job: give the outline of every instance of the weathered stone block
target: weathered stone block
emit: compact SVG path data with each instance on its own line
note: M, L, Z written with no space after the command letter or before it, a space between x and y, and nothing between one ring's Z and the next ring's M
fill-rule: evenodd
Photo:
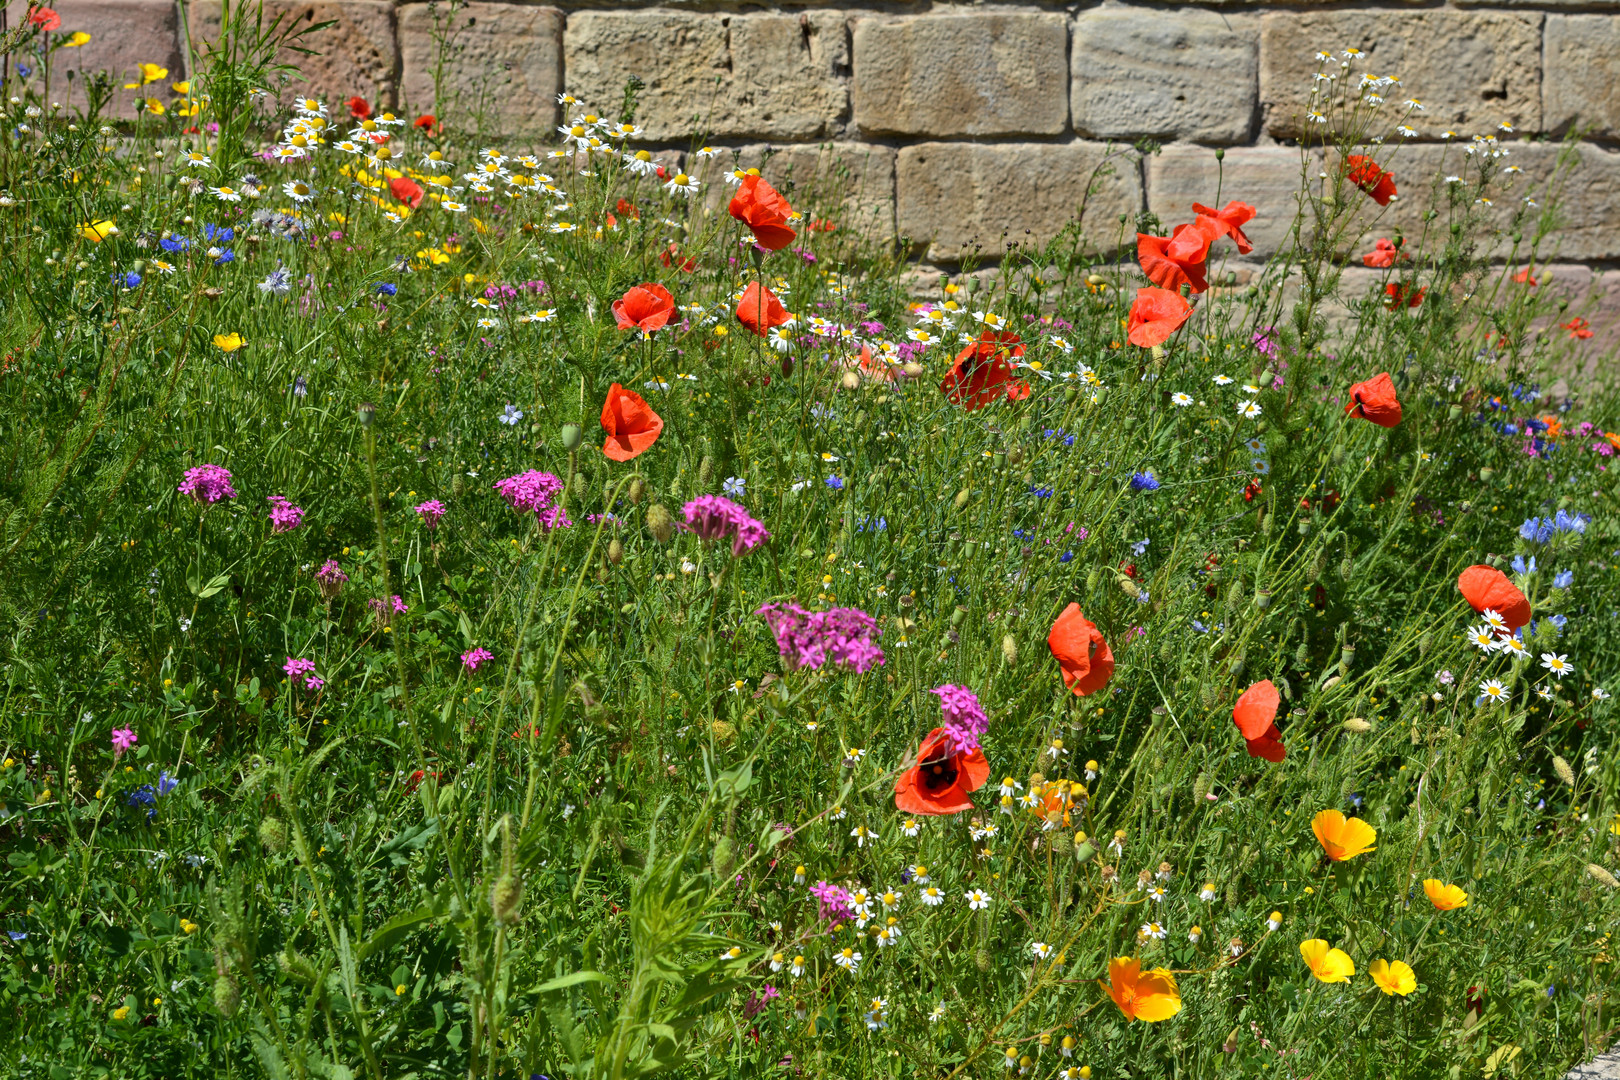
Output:
M926 244L928 259L952 263L970 255L988 259L1004 254L1010 245L1031 246L1046 243L1085 208L1082 222L1092 243L1106 250L1114 247L1120 214L1136 215L1144 206L1139 168L1132 154L1117 156L1104 164L1110 150L1101 143L1080 142L1063 144L1000 144L928 143L901 148L897 161L897 225L900 235L915 244ZM1096 173L1096 191L1086 194Z
M1593 135L1612 139L1620 135L1620 16L1583 14L1575 15L1549 15L1546 22L1543 85L1543 128L1559 135L1573 128L1590 128Z
M570 14L564 38L567 89L589 107L610 112L617 108L626 82L633 74L643 80L638 119L649 141L679 140L687 137L813 139L826 135L848 111L848 94L837 73L848 66L847 28L842 12L810 12L798 15L725 15L646 11L587 11Z
M789 199L795 209L811 217L831 214L839 229L851 229L875 238L887 239L894 236L895 171L896 149L887 146L846 142L815 145L774 146L767 161L764 146L745 146L738 151L736 162L742 168L760 168L762 175ZM720 180L712 185L708 201L718 213L724 214L735 189ZM729 150L716 160L732 168Z
M115 91L107 108L114 117L127 118L133 115L132 99L154 96L167 105L176 98L168 84L185 79L183 54L179 45L177 15L171 0L65 0L51 5L62 19L60 30L52 35L53 40L64 40L75 31L89 32L93 40L82 46L60 48L53 54L48 100L82 108L87 102L83 87L86 74L108 71ZM140 63L154 63L169 70L168 76L148 86L141 94L123 88L126 83L141 82ZM29 84L44 90L44 74L35 58L13 53L13 64L30 67ZM27 15L27 4L15 2L5 5L10 25L14 27Z
M453 113L462 127L470 127L474 116L484 117L487 128L503 132L548 133L557 122L556 97L562 87L562 51L563 13L557 8L475 1L451 11L419 3L400 8L398 20L402 69L402 103L413 112ZM438 100L435 96L434 71L440 55L435 32L449 39Z
M1264 258L1286 244L1297 209L1296 194L1307 177L1313 182L1320 167L1317 154L1303 159L1300 148L1278 147L1235 148L1224 150L1224 161L1218 162L1210 149L1180 145L1168 147L1146 160L1148 208L1161 219L1167 231L1178 223L1192 220L1194 201L1217 208L1233 198L1256 206L1257 215L1243 230L1255 247L1252 258ZM1235 249L1223 242L1215 249L1227 257L1235 256Z
M298 37L297 44L314 52L306 56L286 48L276 59L299 69L291 85L293 93L318 97L337 108L331 112L345 114L340 102L356 94L375 106L394 107L398 88L399 55L395 33L395 9L391 0L334 0L263 0L263 17L266 25L279 18L282 26L312 27L329 22L333 24ZM216 41L220 33L221 6L218 0L197 0L189 7L189 26L193 42Z
M1227 16L1203 9L1162 10L1153 8L1105 7L1084 11L1075 20L1071 60L1072 84L1070 98L1074 129L1081 134L1101 138L1159 137L1225 144L1248 142L1254 127L1258 88L1259 24L1257 16Z
M985 13L861 18L853 27L855 120L865 134L940 136L1058 134L1065 130L1068 108L1064 75L1067 30L1063 16L1055 13Z
M1462 134L1487 133L1506 121L1523 133L1541 130L1541 35L1543 14L1530 12L1433 10L1403 11L1376 9L1315 12L1269 12L1262 17L1260 98L1267 129L1276 137L1299 137L1318 65L1317 50L1352 45L1364 53L1341 77L1341 85L1356 83L1362 73L1401 77L1399 87L1385 93L1388 122L1392 128L1405 111L1400 104L1409 98L1423 102L1424 110L1409 121L1426 138L1452 128ZM1328 62L1329 72L1341 72L1338 62Z

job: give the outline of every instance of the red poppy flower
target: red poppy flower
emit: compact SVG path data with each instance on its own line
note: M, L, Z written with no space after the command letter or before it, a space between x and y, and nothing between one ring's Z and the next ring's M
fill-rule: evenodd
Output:
M1230 236L1236 244L1240 254L1249 254L1254 247L1240 227L1256 216L1256 207L1233 199L1218 211L1197 203L1191 204L1194 213L1210 221L1216 236L1223 235Z
M1096 626L1084 617L1077 603L1070 603L1059 616L1049 633L1048 644L1053 655L1059 662L1065 684L1078 696L1087 696L1100 690L1107 684L1114 670L1114 659L1107 643Z
M1526 284L1533 289L1539 287L1539 283L1532 275L1532 267L1527 266L1511 278L1513 281L1520 284Z
M1392 173L1385 171L1370 157L1363 155L1349 155L1345 161L1346 177L1381 206L1386 206L1398 194Z
M1207 257L1208 240L1201 231L1185 224L1177 226L1171 238L1138 233L1138 258L1146 277L1156 285L1164 289L1175 291L1186 285L1194 293L1200 293L1208 289L1205 261ZM1190 229L1192 236L1187 242L1178 244ZM1204 239L1200 251L1197 239ZM1177 255L1190 255L1183 259Z
M646 283L628 290L622 298L613 303L612 310L620 329L638 328L645 334L650 334L668 323L674 314L675 307L672 295L661 285L654 283Z
M656 442L664 426L662 420L640 395L615 383L610 386L601 412L600 423L607 435L602 448L604 453L609 459L620 462L629 461L648 449Z
M1364 265L1375 268L1390 268L1398 262L1408 261L1409 257L1404 251L1388 238L1380 238L1375 243L1375 251L1362 255Z
M1382 372L1369 379L1350 386L1348 393L1351 399L1345 410L1346 414L1360 417L1387 428L1393 428L1400 423L1402 416L1402 406L1398 399L1389 373Z
M698 265L694 258L681 256L677 243L670 241L666 250L660 253L659 258L660 263L667 268L673 268L685 273L693 273Z
M431 133L437 124L436 117L432 114L424 114L418 116L413 122L413 126L426 132Z
M760 246L772 251L783 249L796 238L797 232L786 224L792 211L790 204L764 179L755 174L743 177L738 191L729 204L730 215L748 226Z
M1133 344L1146 348L1163 343L1190 318L1193 309L1187 300L1175 292L1160 288L1139 288L1129 313L1128 326L1128 340Z
M27 20L30 25L43 32L52 32L58 30L62 24L59 14L53 9L47 7L39 6L29 10L27 14Z
M1028 398L1031 391L1028 382L1015 377L1009 360L1022 357L1025 351L1020 338L1011 332L984 331L976 341L959 351L940 388L952 404L962 405L966 411L973 411L1003 398L1010 401Z
M1276 763L1282 761L1286 755L1275 720L1281 703L1279 691L1269 679L1251 685L1237 700L1233 713L1234 722L1246 741L1249 755Z
M424 190L414 181L407 177L397 177L389 181L389 191L393 198L399 202L407 204L414 209L419 207L424 196Z
M1251 502L1262 493L1262 486L1261 481L1257 478L1251 478L1245 486L1242 492L1245 502Z
M1570 332L1571 339L1591 339L1595 334L1591 329L1588 321L1581 317L1576 317L1559 326Z
M968 794L984 785L989 776L989 766L981 748L967 754L955 752L943 728L936 728L923 740L918 752L917 764L900 774L894 785L896 808L905 813L934 816L957 813L974 808Z
M1420 305L1427 289L1420 288L1413 291L1407 283L1390 282L1385 285L1385 292L1384 305L1391 310L1396 310L1404 306L1410 308Z
M1483 565L1474 565L1463 571L1458 580L1459 591L1474 610L1481 613L1488 609L1499 613L1510 629L1518 629L1529 622L1532 614L1530 602L1502 571Z
M639 220L639 211L634 204L623 198L618 198L615 209L618 214L624 215L633 220Z
M747 287L737 307L736 316L741 324L757 336L766 337L771 328L789 323L795 318L784 307L776 295L756 281Z
M346 105L352 118L363 121L369 118L372 114L372 108L363 97L353 96L347 100Z

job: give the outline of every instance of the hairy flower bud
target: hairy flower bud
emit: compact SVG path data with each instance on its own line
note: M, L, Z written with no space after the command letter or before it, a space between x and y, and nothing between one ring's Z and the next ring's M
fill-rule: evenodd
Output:
M213 990L214 1005L224 1017L232 1017L239 1007L241 999L241 988L235 977L228 973L220 973L216 978Z
M267 851L277 854L285 850L288 842L288 832L286 824L277 817L266 817L259 823L258 834L261 843Z
M627 498L632 505L639 505L645 494L645 485L643 481L640 477L635 477L631 482L627 491Z
M622 563L624 551L622 542L619 538L615 537L608 546L607 553L607 561L616 567Z
M1561 781L1566 785L1573 786L1575 782L1575 776L1569 763L1559 755L1554 755L1552 759L1554 770Z
M1206 801L1208 796L1212 793L1214 781L1212 776L1207 770L1199 773L1194 782L1192 789L1194 799L1199 802Z
M1006 634L1001 641L1001 652L1006 663L1010 666L1016 666L1018 659L1018 649L1016 640L1012 634Z
M655 503L649 506L646 516L646 526L648 531L658 543L666 543L673 537L675 530L675 522L667 510L660 504Z
M523 892L522 884L515 874L503 871L491 889L491 911L497 923L507 925L518 921Z
M1364 719L1359 717L1351 717L1342 722L1341 728L1348 732L1360 734L1368 732L1372 729L1372 725Z
M734 869L736 862L735 844L730 837L722 836L716 841L713 849L711 864L716 879L729 877Z
M1586 869L1589 876L1610 888L1620 888L1620 881L1604 867L1596 864L1589 864Z

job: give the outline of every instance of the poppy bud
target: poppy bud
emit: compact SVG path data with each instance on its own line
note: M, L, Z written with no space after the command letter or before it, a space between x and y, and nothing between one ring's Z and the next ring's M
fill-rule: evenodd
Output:
M627 495L629 502L633 505L639 505L645 493L645 485L640 477L636 477L631 482L628 488Z
M1224 148L1216 148L1214 152L1214 156L1217 161L1220 161L1224 159Z
M616 537L608 544L607 557L608 562L615 566L621 565L623 558L623 543Z
M571 453L577 450L583 441L583 431L580 425L574 424L565 424L561 427L560 434L561 442L565 451Z
M1096 589L1099 577L1099 569L1095 567L1088 573L1086 580L1086 587L1088 591L1092 591Z
M1345 731L1359 734L1368 732L1372 729L1372 725L1364 719L1359 717L1354 717L1344 720L1341 726Z
M1596 864L1589 864L1586 869L1589 876L1610 888L1620 888L1620 880L1603 867Z
M459 473L452 479L452 494L457 497L463 496L465 489L465 481L463 475Z
M491 890L491 911L497 924L510 924L517 921L523 890L521 882L514 874L507 872L500 875Z
M233 975L221 972L216 979L213 991L214 1005L225 1018L233 1016L240 1004L241 996L240 985Z
M375 405L369 402L360 404L357 411L358 418L363 427L370 427L374 421L375 413Z
M993 967L993 959L989 950L982 947L975 951L974 960L975 966L982 972L988 972Z
M1239 656L1233 659L1229 666L1229 671L1234 679L1241 679L1245 664L1245 657Z
M285 823L278 818L272 817L266 817L259 823L258 834L261 843L267 851L274 854L284 851L287 845L288 833Z
M586 482L583 472L576 472L573 476L571 485L573 493L576 498L582 498L585 494Z
M646 526L649 533L660 543L666 543L673 537L675 530L675 524L669 512L660 504L655 504L650 505L646 515Z
M1016 666L1018 659L1018 651L1016 639L1010 633L1003 637L1001 644L1001 651L1007 666Z
M1127 595L1133 599L1140 596L1141 591L1134 581L1126 577L1122 577L1117 580L1121 589Z
M965 487L959 491L955 497L954 504L957 509L962 509L967 503L971 495L971 488Z
M714 468L713 458L706 454L701 460L698 472L698 486L705 489L712 480Z
M859 388L860 384L860 376L854 371L845 371L840 379L840 386L846 390L854 390Z
M1086 280L1087 284L1093 287L1099 287L1108 284L1108 279L1101 275L1093 273L1087 276Z
M794 358L790 355L784 355L780 362L780 368L781 374L784 379L791 378L794 370Z
M906 377L912 379L916 379L921 377L925 370L922 364L914 360L904 364L902 370Z
M313 986L319 979L319 973L313 964L289 946L277 955L277 964L282 972L297 979L308 986Z
M1305 669L1309 667L1310 655L1308 641L1301 641L1294 654L1294 665L1296 668Z
M1554 770L1562 782L1569 786L1573 786L1575 782L1575 776L1569 763L1559 755L1554 755L1552 759Z
M716 842L713 849L711 863L712 870L716 878L724 878L729 877L735 867L736 860L734 842L728 836L721 836Z

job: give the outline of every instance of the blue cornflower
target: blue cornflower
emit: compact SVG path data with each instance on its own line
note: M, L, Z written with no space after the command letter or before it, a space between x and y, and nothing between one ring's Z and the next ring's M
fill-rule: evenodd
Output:
M384 282L376 284L375 291L379 295L393 296L397 294L397 286L393 283Z
M233 251L229 249L210 248L209 254L214 256L214 261L215 265L224 265L235 261L235 255Z
M20 77L26 79L32 74L33 70L29 65L19 62L16 66L16 71Z
M1049 486L1032 486L1029 489L1029 493L1038 498L1049 498L1052 494L1053 489Z
M1554 577L1552 583L1554 588L1561 589L1566 589L1573 583L1573 571L1566 569L1557 573Z
M129 271L121 276L117 275L113 275L113 280L118 283L124 288L129 289L133 289L139 286L143 280L140 274L133 271Z
M1074 558L1074 553L1070 550L1064 552L1059 558L1059 563L1067 563Z
M1139 557L1144 554L1150 543L1150 538L1145 538L1131 544L1133 554Z
M1131 490L1141 492L1151 492L1159 489L1160 483L1150 470L1149 472L1138 472L1133 474L1130 482Z
M205 238L211 242L227 243L234 239L234 229L230 227L217 227L211 224L205 224L203 230Z
M151 784L139 786L127 795L127 805L131 807L144 806L156 806L156 794Z
M525 414L514 405L508 402L503 412L498 418L498 421L509 426L514 426L522 420Z
M269 274L258 286L261 292L278 296L286 296L291 292L292 282L290 271L284 267L278 267Z
M843 489L844 483L840 478L835 475L829 475L825 481L826 486L832 490L837 491Z
M159 246L167 252L176 253L188 250L190 246L190 240L182 237L167 237L159 240Z
M1511 563L1511 567L1515 573L1522 575L1533 574L1536 570L1536 561L1533 555L1527 563L1522 555L1515 555Z
M1066 447L1069 447L1073 445L1076 439L1076 435L1072 434L1069 434L1063 437L1063 442Z
M879 516L869 516L861 520L857 526L857 532L884 532L887 527L886 518Z
M1534 432L1538 434L1547 430L1548 426L1545 422L1535 418L1527 418L1524 422L1527 430Z

